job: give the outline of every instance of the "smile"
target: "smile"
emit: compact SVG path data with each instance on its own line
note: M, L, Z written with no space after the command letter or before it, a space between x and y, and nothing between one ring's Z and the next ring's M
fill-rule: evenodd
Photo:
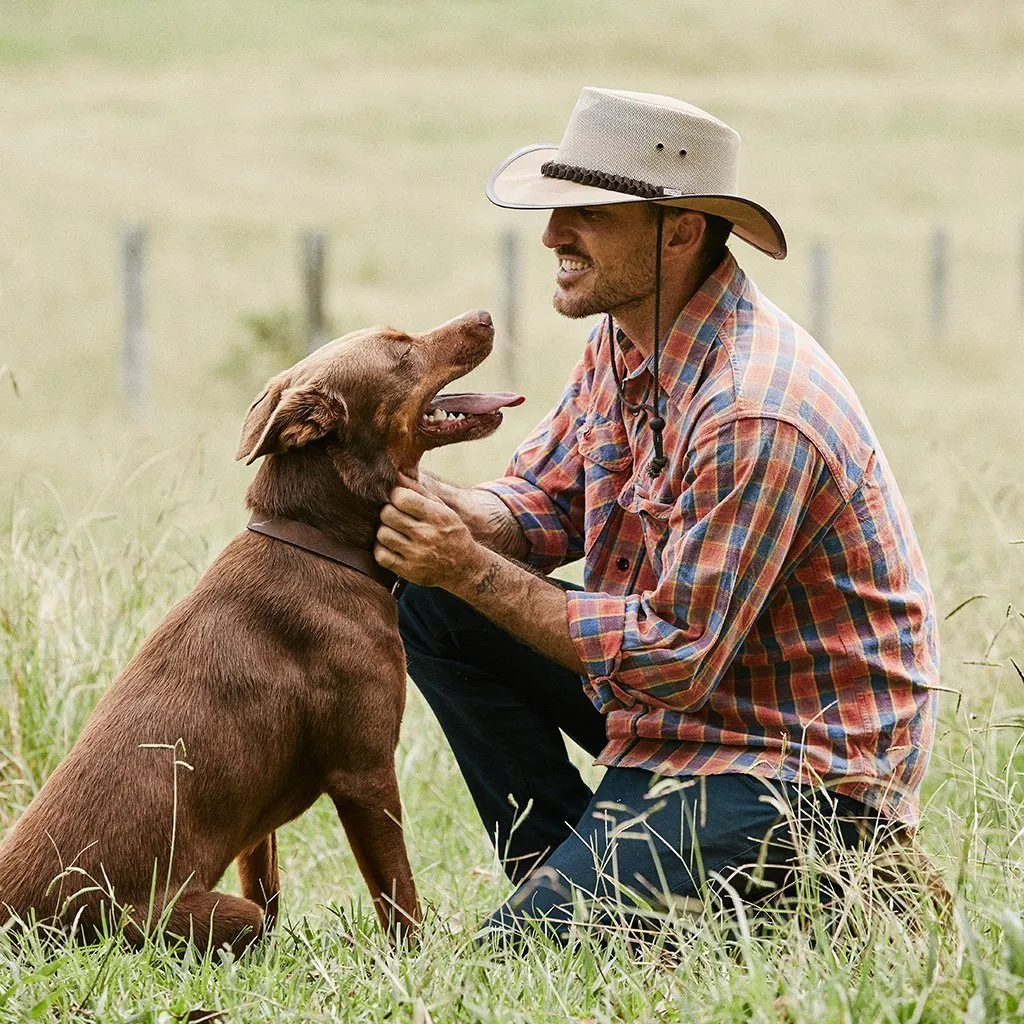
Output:
M558 272L561 274L570 274L584 271L589 268L589 264L581 259L570 257L560 257L558 265Z
M587 261L575 257L563 256L559 258L556 274L556 279L560 285L569 285L589 271L592 267Z

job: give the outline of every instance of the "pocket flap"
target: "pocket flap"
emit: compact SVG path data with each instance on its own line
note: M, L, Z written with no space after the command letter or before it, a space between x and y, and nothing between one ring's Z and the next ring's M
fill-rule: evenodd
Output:
M580 454L588 460L610 471L620 472L631 465L632 457L624 425L619 421L605 419L592 413L577 431L577 443Z
M620 503L626 510L636 514L644 513L658 520L667 522L671 516L676 503L670 500L666 501L660 497L653 497L648 494L641 483L637 481L634 486L620 495Z

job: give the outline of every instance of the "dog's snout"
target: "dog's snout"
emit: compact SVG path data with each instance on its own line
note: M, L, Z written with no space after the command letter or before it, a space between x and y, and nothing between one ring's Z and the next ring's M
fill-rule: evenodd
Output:
M494 326L491 315L487 310L479 309L473 311L469 311L458 316L436 328L433 334L446 334L452 332L473 334L478 332L489 334L493 333Z

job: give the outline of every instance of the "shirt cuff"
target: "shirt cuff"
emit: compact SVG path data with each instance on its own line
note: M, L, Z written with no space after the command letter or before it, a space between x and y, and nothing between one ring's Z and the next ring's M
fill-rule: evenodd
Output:
M603 713L633 706L636 702L636 697L618 685L613 677L621 660L621 647L625 624L626 598L603 593L570 590L567 594L567 614L570 637L576 651L586 670L587 678L584 688L596 708Z
M541 570L550 571L564 564L568 548L567 536L554 503L541 488L520 477L507 477L479 485L480 489L488 490L498 496L510 510L524 534L530 547L530 552L525 560L528 565Z

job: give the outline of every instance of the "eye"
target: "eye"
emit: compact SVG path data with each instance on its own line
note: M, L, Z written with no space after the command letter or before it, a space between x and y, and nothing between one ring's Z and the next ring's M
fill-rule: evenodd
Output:
M398 363L399 367L407 365L411 361L413 354L413 346L408 344L398 357Z

